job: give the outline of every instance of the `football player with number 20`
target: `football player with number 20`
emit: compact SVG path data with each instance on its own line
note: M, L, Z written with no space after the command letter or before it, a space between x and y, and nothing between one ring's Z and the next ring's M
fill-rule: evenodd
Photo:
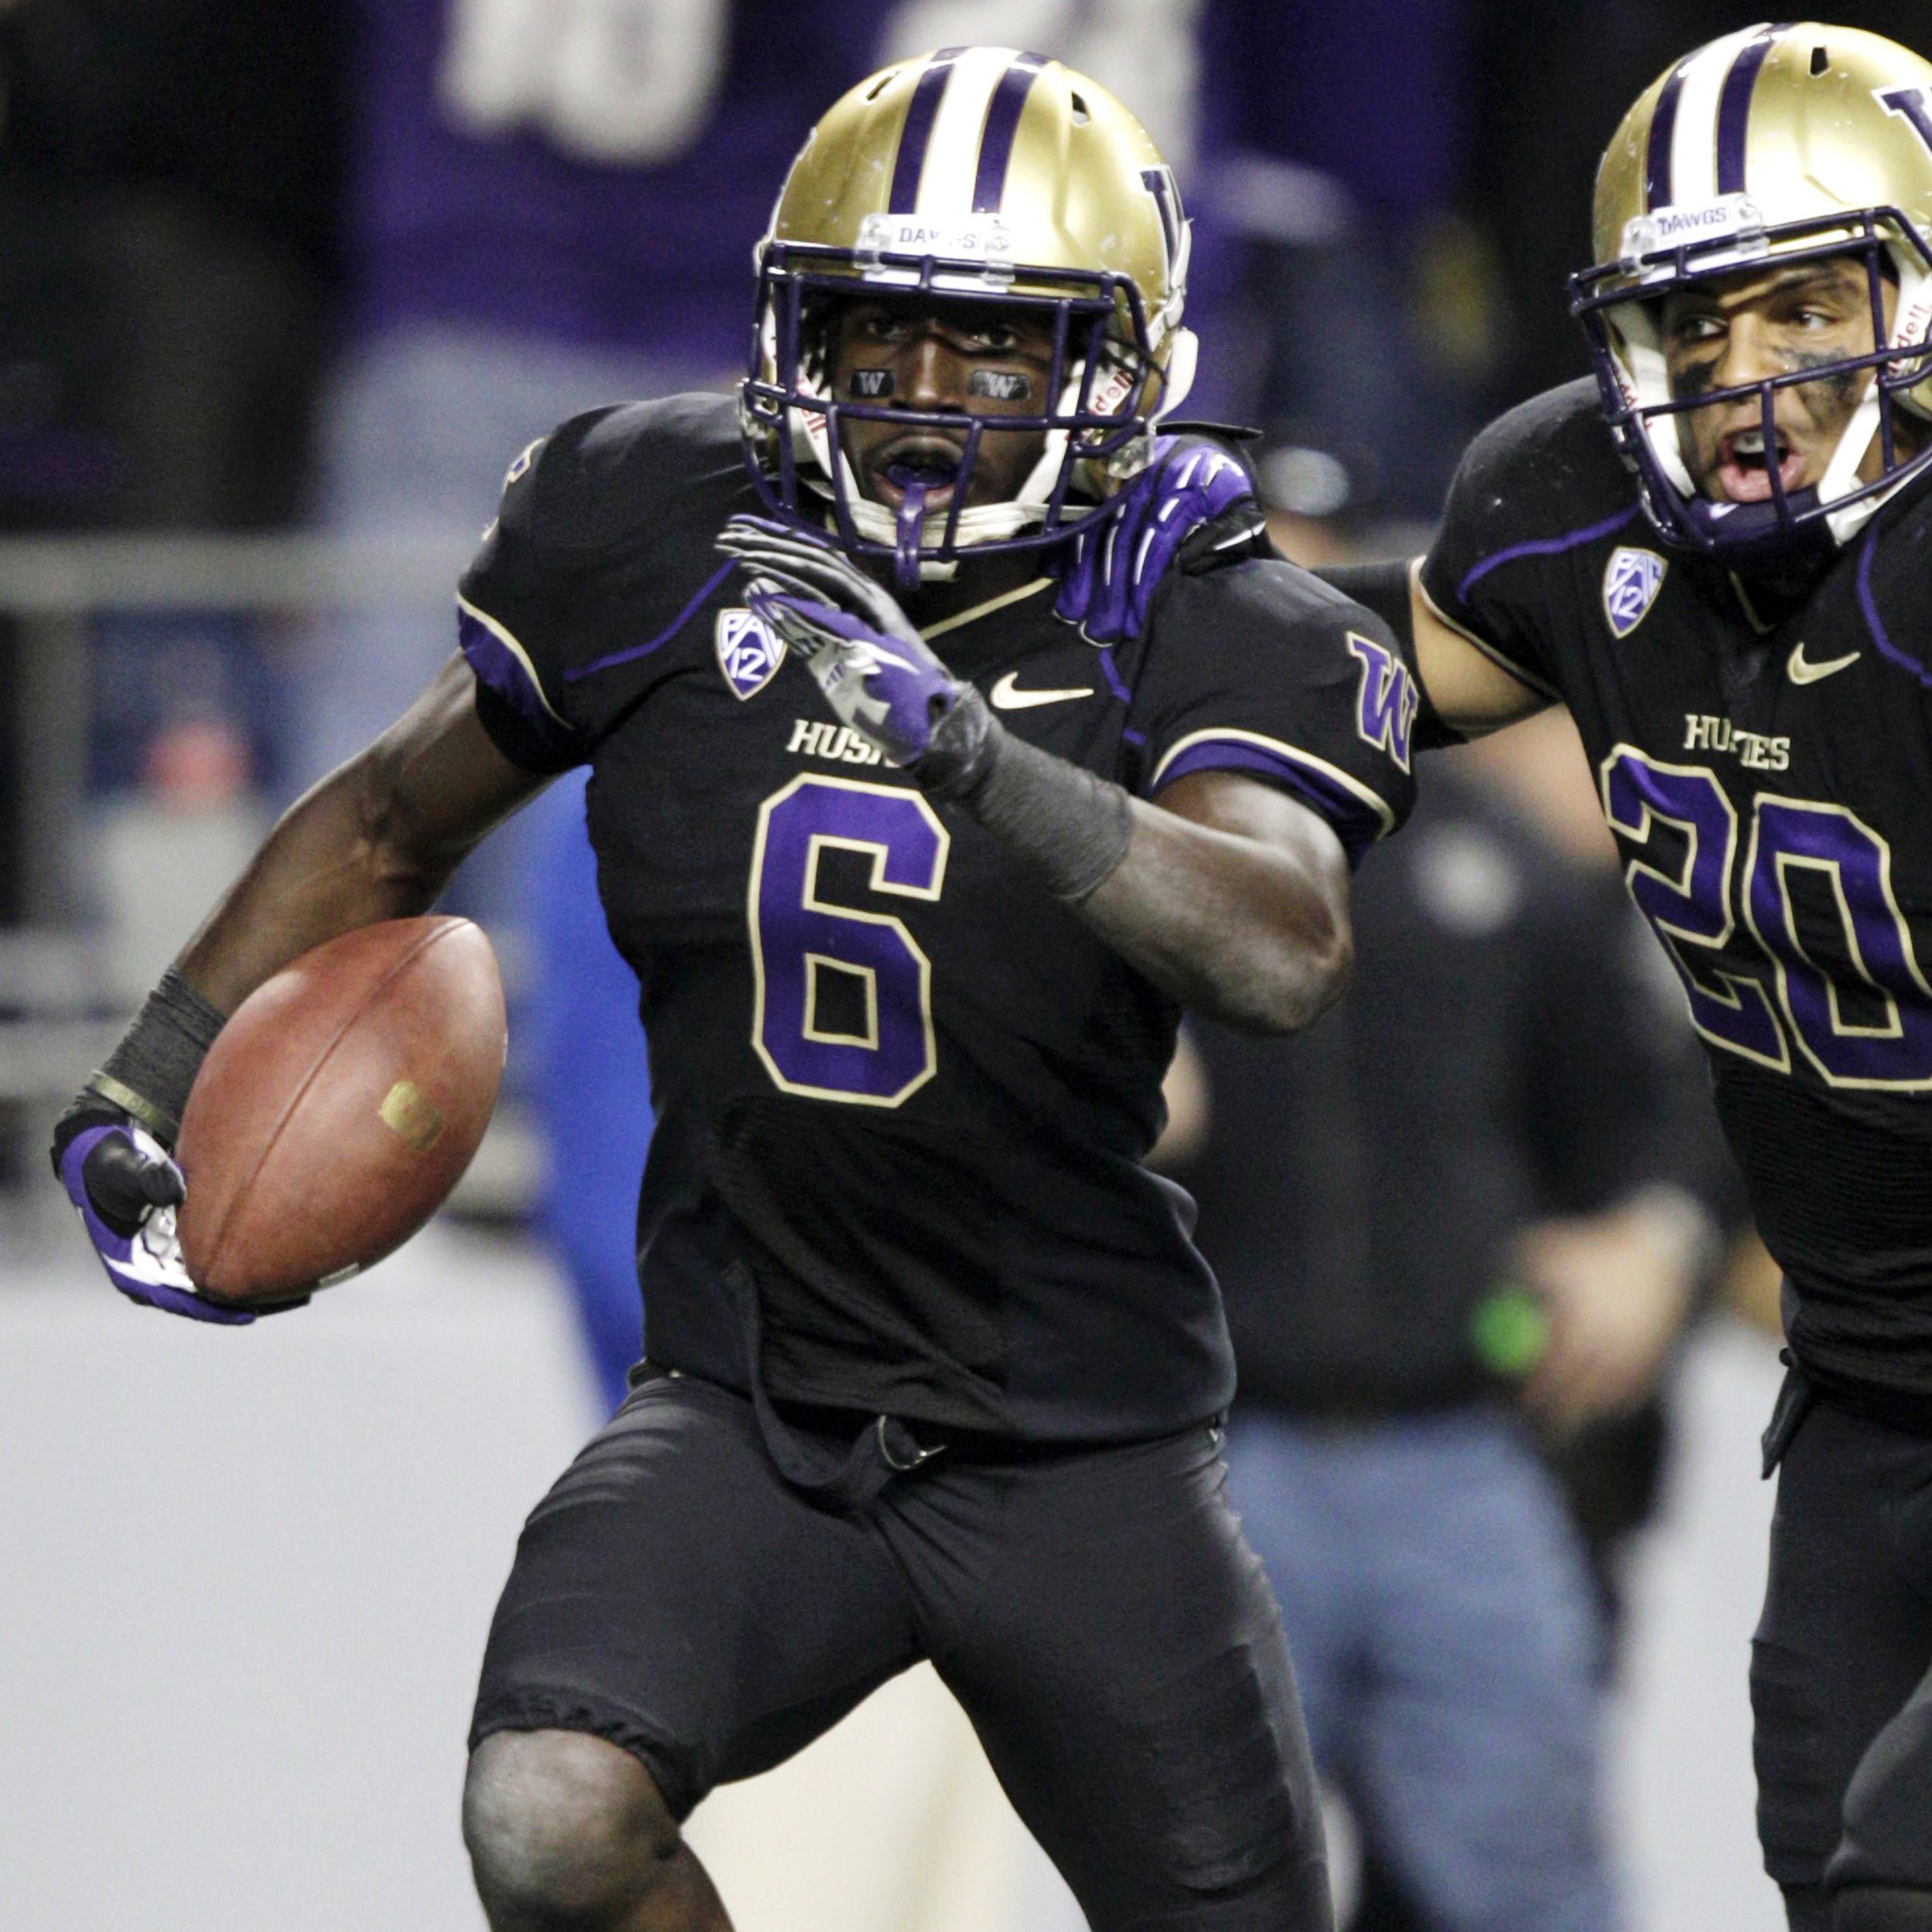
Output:
M1137 123L1100 88L1049 59L954 47L872 76L824 117L791 168L760 251L752 366L738 400L692 395L579 417L520 455L459 599L461 652L397 725L291 810L57 1131L56 1162L119 1287L180 1315L206 1314L164 1236L180 1180L163 1151L199 1058L226 1012L290 957L349 927L426 906L465 851L560 770L590 765L589 823L612 934L639 975L657 1121L638 1214L648 1352L625 1403L530 1516L489 1639L474 1723L464 1828L492 1925L716 1932L725 1912L679 1828L709 1789L781 1761L896 1673L930 1658L971 1717L1006 1789L1100 1931L1312 1932L1330 1920L1318 1807L1278 1617L1226 1500L1218 1428L1233 1381L1217 1289L1187 1236L1184 1200L1145 1167L1182 1005L1262 1031L1306 1024L1346 978L1349 863L1406 813L1414 682L1383 622L1294 568L1252 553L1255 519L1240 467L1213 444L1155 434L1192 367L1182 310L1189 233L1172 176Z
M1760 1839L1797 1932L1932 1932L1932 65L1870 33L1812 24L1750 28L1692 52L1643 94L1611 142L1596 186L1594 265L1572 284L1597 372L1507 414L1471 447L1426 559L1325 572L1411 639L1428 703L1423 731L1481 732L1556 700L1573 713L1632 892L1679 973L1764 1238L1784 1270L1790 1373L1765 1440L1765 1468L1781 1471L1768 1590L1752 1659Z

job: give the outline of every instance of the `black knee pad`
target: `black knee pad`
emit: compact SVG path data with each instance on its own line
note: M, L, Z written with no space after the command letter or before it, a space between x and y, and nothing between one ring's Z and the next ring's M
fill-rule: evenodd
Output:
M1920 1888L1859 1887L1835 1893L1831 1932L1932 1932L1932 1890Z

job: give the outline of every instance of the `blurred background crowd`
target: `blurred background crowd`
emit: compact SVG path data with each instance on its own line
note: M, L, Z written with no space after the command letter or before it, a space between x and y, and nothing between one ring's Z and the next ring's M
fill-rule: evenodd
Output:
M971 40L1047 50L1112 87L1175 165L1196 232L1189 314L1202 356L1188 414L1257 428L1252 460L1283 548L1305 561L1421 548L1464 440L1501 407L1586 370L1562 284L1587 259L1595 159L1628 103L1678 53L1757 14L1728 0L0 0L0 1281L26 1306L57 1232L40 1151L46 1123L281 806L397 713L452 647L449 594L511 458L564 415L605 400L730 383L747 352L752 253L784 170L811 122L849 83L893 56ZM1775 1281L1740 1216L1673 981L1631 919L1579 749L1561 721L1540 720L1437 764L1415 829L1363 869L1357 989L1306 1039L1260 1046L1201 1031L1177 1062L1163 1162L1202 1200L1202 1240L1229 1287L1245 1391L1230 1438L1238 1499L1283 1601L1335 1816L1344 1907L1359 1927L1665 1932L1678 1923L1619 1870L1609 1749L1630 1539L1671 1487L1679 1364L1702 1325L1775 1322ZM465 869L455 902L489 925L514 995L507 1103L457 1209L480 1234L461 1265L565 1284L597 1393L556 1397L555 1434L583 1434L639 1349L629 1228L650 1117L634 985L601 932L577 784L566 781ZM876 1858L954 1870L967 1803L949 1748L894 1743L940 1796L879 1832ZM1630 1236L1626 1209L1663 1194L1699 1219L1700 1264L1666 1275ZM56 1451L38 1549L57 1568L68 1537L116 1538L113 1486L91 1488L94 1532L61 1510ZM1857 0L1849 22L1923 42L1923 0ZM1070 1922L1039 1875L1012 1890L1012 1932ZM1706 1660L1743 1723L1742 1641ZM49 1362L0 1304L0 1355ZM881 1927L954 1923L896 1897ZM748 1869L789 1828L767 1815L747 1840ZM170 1917L148 1889L154 1932L251 1920ZM434 1917L357 1923L476 1923L460 1894ZM39 1906L35 1932L104 1921ZM1727 1457L1747 1457L1750 1396ZM849 1888L837 1923L871 1924ZM6 1615L43 1615L17 1584ZM530 1275L532 1234L557 1260Z

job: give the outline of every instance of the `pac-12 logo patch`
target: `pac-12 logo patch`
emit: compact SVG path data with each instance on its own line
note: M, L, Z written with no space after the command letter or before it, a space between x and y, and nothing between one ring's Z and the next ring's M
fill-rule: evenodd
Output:
M1620 547L1611 554L1605 574L1603 594L1606 617L1613 632L1619 640L1628 637L1641 622L1657 597L1667 570L1665 560L1652 550Z
M716 648L720 667L729 685L740 701L750 698L768 683L784 660L786 643L748 608L733 607L720 611L716 627Z

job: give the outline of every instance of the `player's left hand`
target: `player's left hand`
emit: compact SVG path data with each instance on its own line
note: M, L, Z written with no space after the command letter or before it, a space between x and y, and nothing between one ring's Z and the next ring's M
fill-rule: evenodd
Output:
M740 514L726 522L717 546L744 564L751 577L747 601L753 612L798 651L835 714L895 764L910 770L923 783L951 784L981 750L992 722L976 689L953 675L918 634L892 595L828 542L769 519Z
M1124 486L1117 512L1097 530L1084 533L1056 553L1060 586L1054 610L1097 645L1135 638L1143 634L1154 593L1178 558L1183 569L1199 568L1230 553L1252 546L1263 529L1263 518L1246 471L1237 460L1211 439L1197 435L1156 436L1149 464Z
M227 1325L246 1325L256 1318L248 1311L220 1307L202 1297L186 1271L175 1230L175 1209L185 1195L181 1171L157 1140L115 1108L87 1104L84 1100L60 1122L53 1151L57 1173L114 1287L137 1303L193 1319Z

